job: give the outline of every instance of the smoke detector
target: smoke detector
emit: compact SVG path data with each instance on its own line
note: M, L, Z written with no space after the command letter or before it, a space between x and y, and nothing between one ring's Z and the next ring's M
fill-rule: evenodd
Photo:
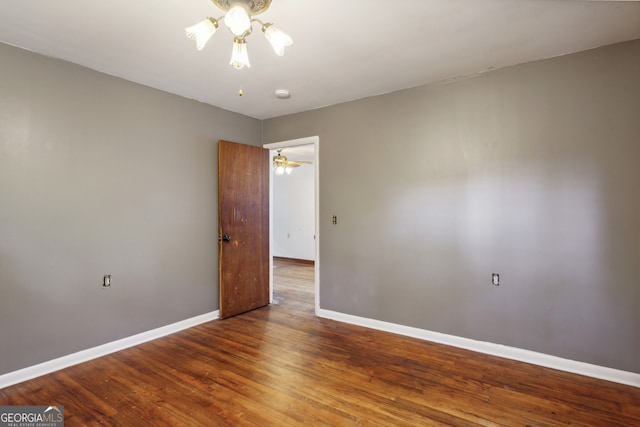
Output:
M289 90L285 89L277 89L275 92L275 96L280 99L287 99L291 97Z

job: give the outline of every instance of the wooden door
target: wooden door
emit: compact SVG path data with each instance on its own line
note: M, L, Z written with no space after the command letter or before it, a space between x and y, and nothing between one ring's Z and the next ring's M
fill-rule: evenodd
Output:
M269 151L263 148L219 140L218 177L219 234L220 318L225 318L264 306L269 302Z

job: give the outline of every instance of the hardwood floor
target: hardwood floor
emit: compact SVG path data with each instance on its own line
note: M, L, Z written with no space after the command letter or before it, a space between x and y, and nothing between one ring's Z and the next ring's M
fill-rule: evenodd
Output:
M313 266L280 260L274 267L274 279L277 284L274 304L236 317L212 322L20 384L0 390L0 405L65 405L65 426L145 426L243 426L348 425L411 426L640 426L640 389L552 370L386 333L317 318L313 314Z

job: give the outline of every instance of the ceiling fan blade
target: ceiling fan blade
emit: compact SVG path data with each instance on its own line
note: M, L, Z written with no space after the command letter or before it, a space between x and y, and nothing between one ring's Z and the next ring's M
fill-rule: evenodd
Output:
M306 164L312 164L312 162L308 161L287 161L287 165L293 165L298 166Z

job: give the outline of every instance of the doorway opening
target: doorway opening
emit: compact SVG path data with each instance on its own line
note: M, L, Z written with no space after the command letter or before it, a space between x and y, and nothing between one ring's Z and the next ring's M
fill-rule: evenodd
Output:
M319 308L319 163L319 136L311 137L266 144L262 147L270 150L270 159L277 155L279 150L291 160L311 161L311 165L305 164L282 176L275 176L273 169L270 175L269 196L270 261L269 270L269 285L270 303L274 302L274 257L280 263L292 260L296 261L314 263L314 311L317 315Z

